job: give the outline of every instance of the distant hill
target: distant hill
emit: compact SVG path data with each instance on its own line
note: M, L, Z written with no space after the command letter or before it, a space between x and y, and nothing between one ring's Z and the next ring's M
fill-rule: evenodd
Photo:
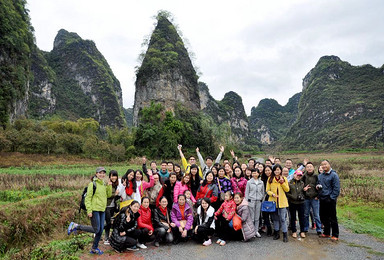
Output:
M250 137L259 140L262 144L266 145L270 145L275 143L283 138L289 130L295 121L297 117L298 111L298 104L302 93L298 93L291 97L288 102L285 106L281 106L276 100L272 99L262 99L259 103L257 107L252 107L251 114L249 117L250 129Z
M323 56L316 65L305 77L303 81L303 89L298 108L298 114L297 119L288 132L283 142L287 147L309 150L326 149L335 150L348 147L353 148L382 147L384 119L384 66L377 68L370 65L354 66L335 56Z

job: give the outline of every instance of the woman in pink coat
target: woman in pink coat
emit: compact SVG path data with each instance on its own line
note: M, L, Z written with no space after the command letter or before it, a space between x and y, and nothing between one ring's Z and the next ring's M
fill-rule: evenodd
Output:
M182 178L182 180L181 181L177 181L174 188L174 203L177 203L178 201L178 196L182 194L187 190L191 191L190 186L190 178L191 180L190 174L185 174ZM191 195L191 199L193 203L196 203L196 200L192 194Z
M238 193L239 192L244 196L246 188L247 182L247 181L244 177L244 175L242 170L239 165L234 168L234 175L231 179L232 189L234 194Z

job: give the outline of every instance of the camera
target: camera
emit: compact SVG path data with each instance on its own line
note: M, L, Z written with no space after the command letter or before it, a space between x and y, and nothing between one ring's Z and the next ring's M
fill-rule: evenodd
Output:
M321 190L323 188L321 184L317 184L319 185L316 185L316 189Z

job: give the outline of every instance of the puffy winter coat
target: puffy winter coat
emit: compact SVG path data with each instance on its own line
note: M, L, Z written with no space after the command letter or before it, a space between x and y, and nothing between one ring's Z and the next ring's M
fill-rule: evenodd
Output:
M130 220L129 222L127 222L126 207L121 210L119 214L115 220L114 227L114 229L111 236L110 243L111 247L121 252L121 251L125 250L128 246L130 246L127 242L127 237L129 237L131 232L135 230L137 226L137 220L140 216L139 212L134 214L129 208ZM120 232L125 232L127 233L123 236L120 235Z
M223 217L228 221L229 221L232 219L236 212L236 205L235 203L232 199L228 201L226 200L222 203L219 209L215 212L215 216L218 216L222 214Z
M201 198L207 197L205 198L210 198L211 202L212 203L217 201L218 197L218 188L216 184L214 183L207 183L204 187L203 184L201 184L197 192L196 200L203 199Z
M186 189L187 190L191 190L187 185L183 185L182 182L178 181L177 181L174 188L174 203L177 203L178 197L179 195L184 193ZM196 200L192 193L191 195L191 199L195 204Z
M211 228L215 229L215 225L214 216L215 211L213 207L211 206L209 206L203 220L202 211L203 210L201 206L199 206L197 210L197 224L198 226L202 226L206 228Z
M154 229L152 223L151 209L148 207L149 208L145 208L141 205L139 212L140 216L137 221L138 221L138 228L146 228L153 231Z
M245 242L246 241L252 238L256 235L256 231L251 217L249 213L248 204L246 200L244 198L242 202L237 208L237 213L240 217L242 220L242 231Z
M232 189L234 194L238 192L242 193L243 196L245 193L247 182L247 181L244 177L240 177L238 180L236 177L232 177L231 180Z
M165 222L169 224L173 221L171 221L170 212L168 208L167 209L167 215L165 215L161 212L160 208L155 208L153 211L152 221L154 228L158 228L162 227L166 229L166 230L170 227L165 226L162 222Z

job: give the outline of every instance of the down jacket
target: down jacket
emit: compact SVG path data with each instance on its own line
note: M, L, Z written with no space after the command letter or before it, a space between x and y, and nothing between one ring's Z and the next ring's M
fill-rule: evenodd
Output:
M242 220L242 231L244 239L244 241L247 241L255 236L256 234L255 228L251 217L249 213L248 204L246 200L244 198L242 202L237 208L237 213L240 217Z
M129 233L133 232L136 229L137 225L137 220L141 214L137 213L133 213L129 208L130 220L128 223L126 219L127 218L126 211L127 207L124 207L120 212L118 216L116 217L114 225L114 229L111 236L110 243L111 247L120 252L121 252L131 245L127 245L127 238L129 237ZM122 236L120 236L120 232L126 232L126 235Z

